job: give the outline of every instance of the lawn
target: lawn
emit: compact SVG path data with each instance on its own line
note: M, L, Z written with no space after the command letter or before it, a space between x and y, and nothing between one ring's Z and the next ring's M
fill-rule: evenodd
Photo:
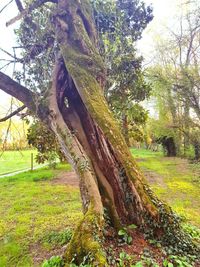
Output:
M0 181L0 256L0 267L14 267L39 266L44 259L49 257L54 254L59 254L62 246L68 237L70 231L67 229L73 229L77 222L81 217L81 205L78 187L68 186L58 182L55 177L62 175L63 171L71 169L69 165L62 166L60 165L57 170L42 169L17 175L12 177L2 178Z
M138 164L145 173L147 179L151 185L153 190L161 199L165 201L180 215L188 221L200 228L200 179L199 175L200 169L200 164L189 164L186 159L176 158L163 157L162 152L155 152L144 150L132 149L131 151L138 163Z
M0 175L1 175L17 171L25 169L31 168L31 154L32 152L35 158L36 152L37 154L36 150L22 150L18 151L4 151L0 158ZM35 159L34 161L34 165L39 165L35 163ZM1 151L0 151L1 154L3 152Z
M54 255L62 254L64 250L63 246L68 240L76 224L82 217L80 196L78 187L65 182L66 178L71 175L65 172L71 170L69 165L63 165L59 164L56 170L44 168L19 174L14 176L0 179L0 267L39 267L44 260ZM143 170L152 188L159 197L171 205L175 211L185 218L189 222L200 227L200 185L196 170L185 160L177 158L166 158L159 152L131 149L132 153ZM199 170L198 164L196 167Z

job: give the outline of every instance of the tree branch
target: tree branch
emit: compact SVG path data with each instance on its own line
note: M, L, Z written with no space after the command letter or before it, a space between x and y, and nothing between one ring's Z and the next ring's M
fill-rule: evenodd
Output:
M7 93L8 94L14 97L20 101L25 105L31 110L34 112L36 111L36 106L34 103L34 99L36 98L36 94L35 94L25 87L21 85L15 81L5 74L1 72L0 73L0 89Z
M0 122L3 122L11 118L26 108L26 107L27 106L23 105L20 107L19 108L8 115L1 119L0 118Z
M23 62L23 60L19 58L16 57L2 48L0 46L0 51L1 51L14 59L16 60L14 61Z
M14 0L10 0L0 11L1 14L5 8L6 9L13 1Z
M22 12L24 9L22 4L20 0L15 0L17 6L19 11Z
M47 2L57 3L57 0L37 0L31 4L30 5L30 6L25 9L19 14L7 22L6 25L7 27L13 24L17 21L26 16L32 11L37 8L41 6Z

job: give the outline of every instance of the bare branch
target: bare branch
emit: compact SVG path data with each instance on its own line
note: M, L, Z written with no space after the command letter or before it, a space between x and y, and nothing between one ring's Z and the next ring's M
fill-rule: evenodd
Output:
M1 67L0 66L0 70L4 69L6 67L15 62L16 61L10 61L7 63Z
M25 9L19 14L7 22L6 25L7 27L13 24L17 21L31 13L34 9L36 9L44 4L48 2L57 3L57 0L37 0L30 5L30 6Z
M1 51L14 59L19 62L21 62L23 61L19 58L18 58L5 50L4 49L0 47L0 51Z
M36 94L35 94L25 87L21 85L15 81L5 74L1 72L0 73L0 89L7 93L8 94L14 97L20 101L25 105L31 110L35 112L36 111L36 107L34 103L34 99L36 98Z
M14 1L12 0L8 2L0 11L0 13L9 5Z
M24 105L20 107L19 108L8 115L3 118L0 119L0 122L3 122L11 118L16 115L20 112L26 108L26 106Z

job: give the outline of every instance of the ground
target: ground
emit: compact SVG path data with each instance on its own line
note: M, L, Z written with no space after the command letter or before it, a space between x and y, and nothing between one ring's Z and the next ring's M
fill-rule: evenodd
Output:
M200 164L191 164L188 160L179 158L171 157L163 157L161 152L154 152L142 150L138 151L133 149L132 152L134 156L138 159L138 164L142 169L150 184L153 190L157 196L168 203L173 209L175 211L189 222L199 227L200 229L200 215L199 217L200 209Z
M74 172L72 172L69 165L59 165L58 170L43 169L16 175L12 177L2 178L0 182L0 267L11 267L40 266L44 259L48 259L53 255L58 255L62 254L76 224L82 216L80 198L78 187L78 180ZM200 227L200 220L199 216L200 204L200 189L199 166L189 164L185 159L171 158L164 158L161 154L143 150L134 150L131 151L137 159L138 163L144 171L149 182L159 197L168 202L179 214L185 218L184 227L191 232L194 230L194 235L197 235L196 228L188 223ZM117 236L109 229L106 234L107 240L105 246L108 253L111 266L131 266L130 262L136 260L142 262L140 266L153 266L157 266L147 262L153 261L161 266L165 256L159 249L159 245L153 240L147 242L137 229L127 230L128 235L132 237L132 245L122 244L118 247L117 243L121 236Z
M0 181L0 234L0 267L10 267L18 266L22 267L29 266L39 266L44 259L56 254L60 254L64 242L68 237L68 229L73 229L78 221L82 217L79 190L77 186L77 181L73 183L73 187L63 182L63 177L64 169L70 170L70 166L61 166L56 170L43 169L16 175L12 177L2 178ZM67 181L70 183L70 179Z

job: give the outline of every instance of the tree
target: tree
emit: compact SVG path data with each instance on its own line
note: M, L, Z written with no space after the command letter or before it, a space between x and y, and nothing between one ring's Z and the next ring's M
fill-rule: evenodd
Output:
M105 68L97 47L98 40L93 20L91 7L87 0L82 1L76 0L57 0L51 18L58 51L51 81L46 89L45 93L41 98L37 91L32 91L16 82L0 71L0 88L25 104L41 121L45 122L55 135L67 160L71 163L79 177L81 194L84 213L84 217L78 226L65 255L65 259L67 263L73 259L79 265L87 254L92 255L93 266L106 266L106 258L101 246L102 230L105 224L104 217L104 209L108 213L112 225L117 229L123 225L136 224L145 232L160 239L164 243L169 243L177 247L182 247L182 243L187 244L184 250L193 251L197 250L189 238L181 229L180 225L171 209L156 198L146 183L144 178L134 161L104 97L103 88L105 81ZM21 16L41 4L46 1L35 1Z
M153 95L156 106L154 107L157 111L158 117L150 120L149 119L150 134L151 132L152 139L158 143L162 144L164 151L167 156L173 156L180 155L182 140L184 124L184 112L182 106L182 102L178 96L172 91L173 82L169 79L170 67L167 68L167 70L162 66L156 66L149 68L148 73L152 83L153 91Z
M50 166L55 167L57 158L62 162L65 162L64 157L59 145L55 136L44 124L39 121L34 121L28 129L27 134L28 144L31 145L37 149L36 162L40 164L41 163L45 163L43 162L48 161Z
M184 154L185 156L190 145L194 142L193 134L191 129L197 130L199 123L200 116L199 115L199 83L200 79L198 62L199 60L199 37L200 21L199 19L200 9L198 1L189 1L183 4L183 10L179 17L177 13L176 21L178 26L173 29L167 29L167 36L164 38L159 40L156 45L157 55L154 70L151 74L153 81L160 84L160 87L166 98L169 102L168 108L170 111L172 116L171 125L178 132L179 145L177 142L178 152L180 153L181 144L180 140L183 139ZM157 92L159 93L160 88Z
M145 110L138 103L148 97L151 89L144 79L144 74L142 70L142 57L137 56L136 43L141 37L143 31L147 25L153 18L152 9L150 6L146 8L143 2L131 0L127 1L105 1L102 6L102 1L92 1L95 9L95 19L100 39L100 51L105 63L107 76L104 92L107 100L111 109L120 123L124 137L128 146L130 146L130 136L135 136L134 132L136 129L139 133L140 124L144 124L146 117ZM141 139L141 134L139 134L137 138Z

